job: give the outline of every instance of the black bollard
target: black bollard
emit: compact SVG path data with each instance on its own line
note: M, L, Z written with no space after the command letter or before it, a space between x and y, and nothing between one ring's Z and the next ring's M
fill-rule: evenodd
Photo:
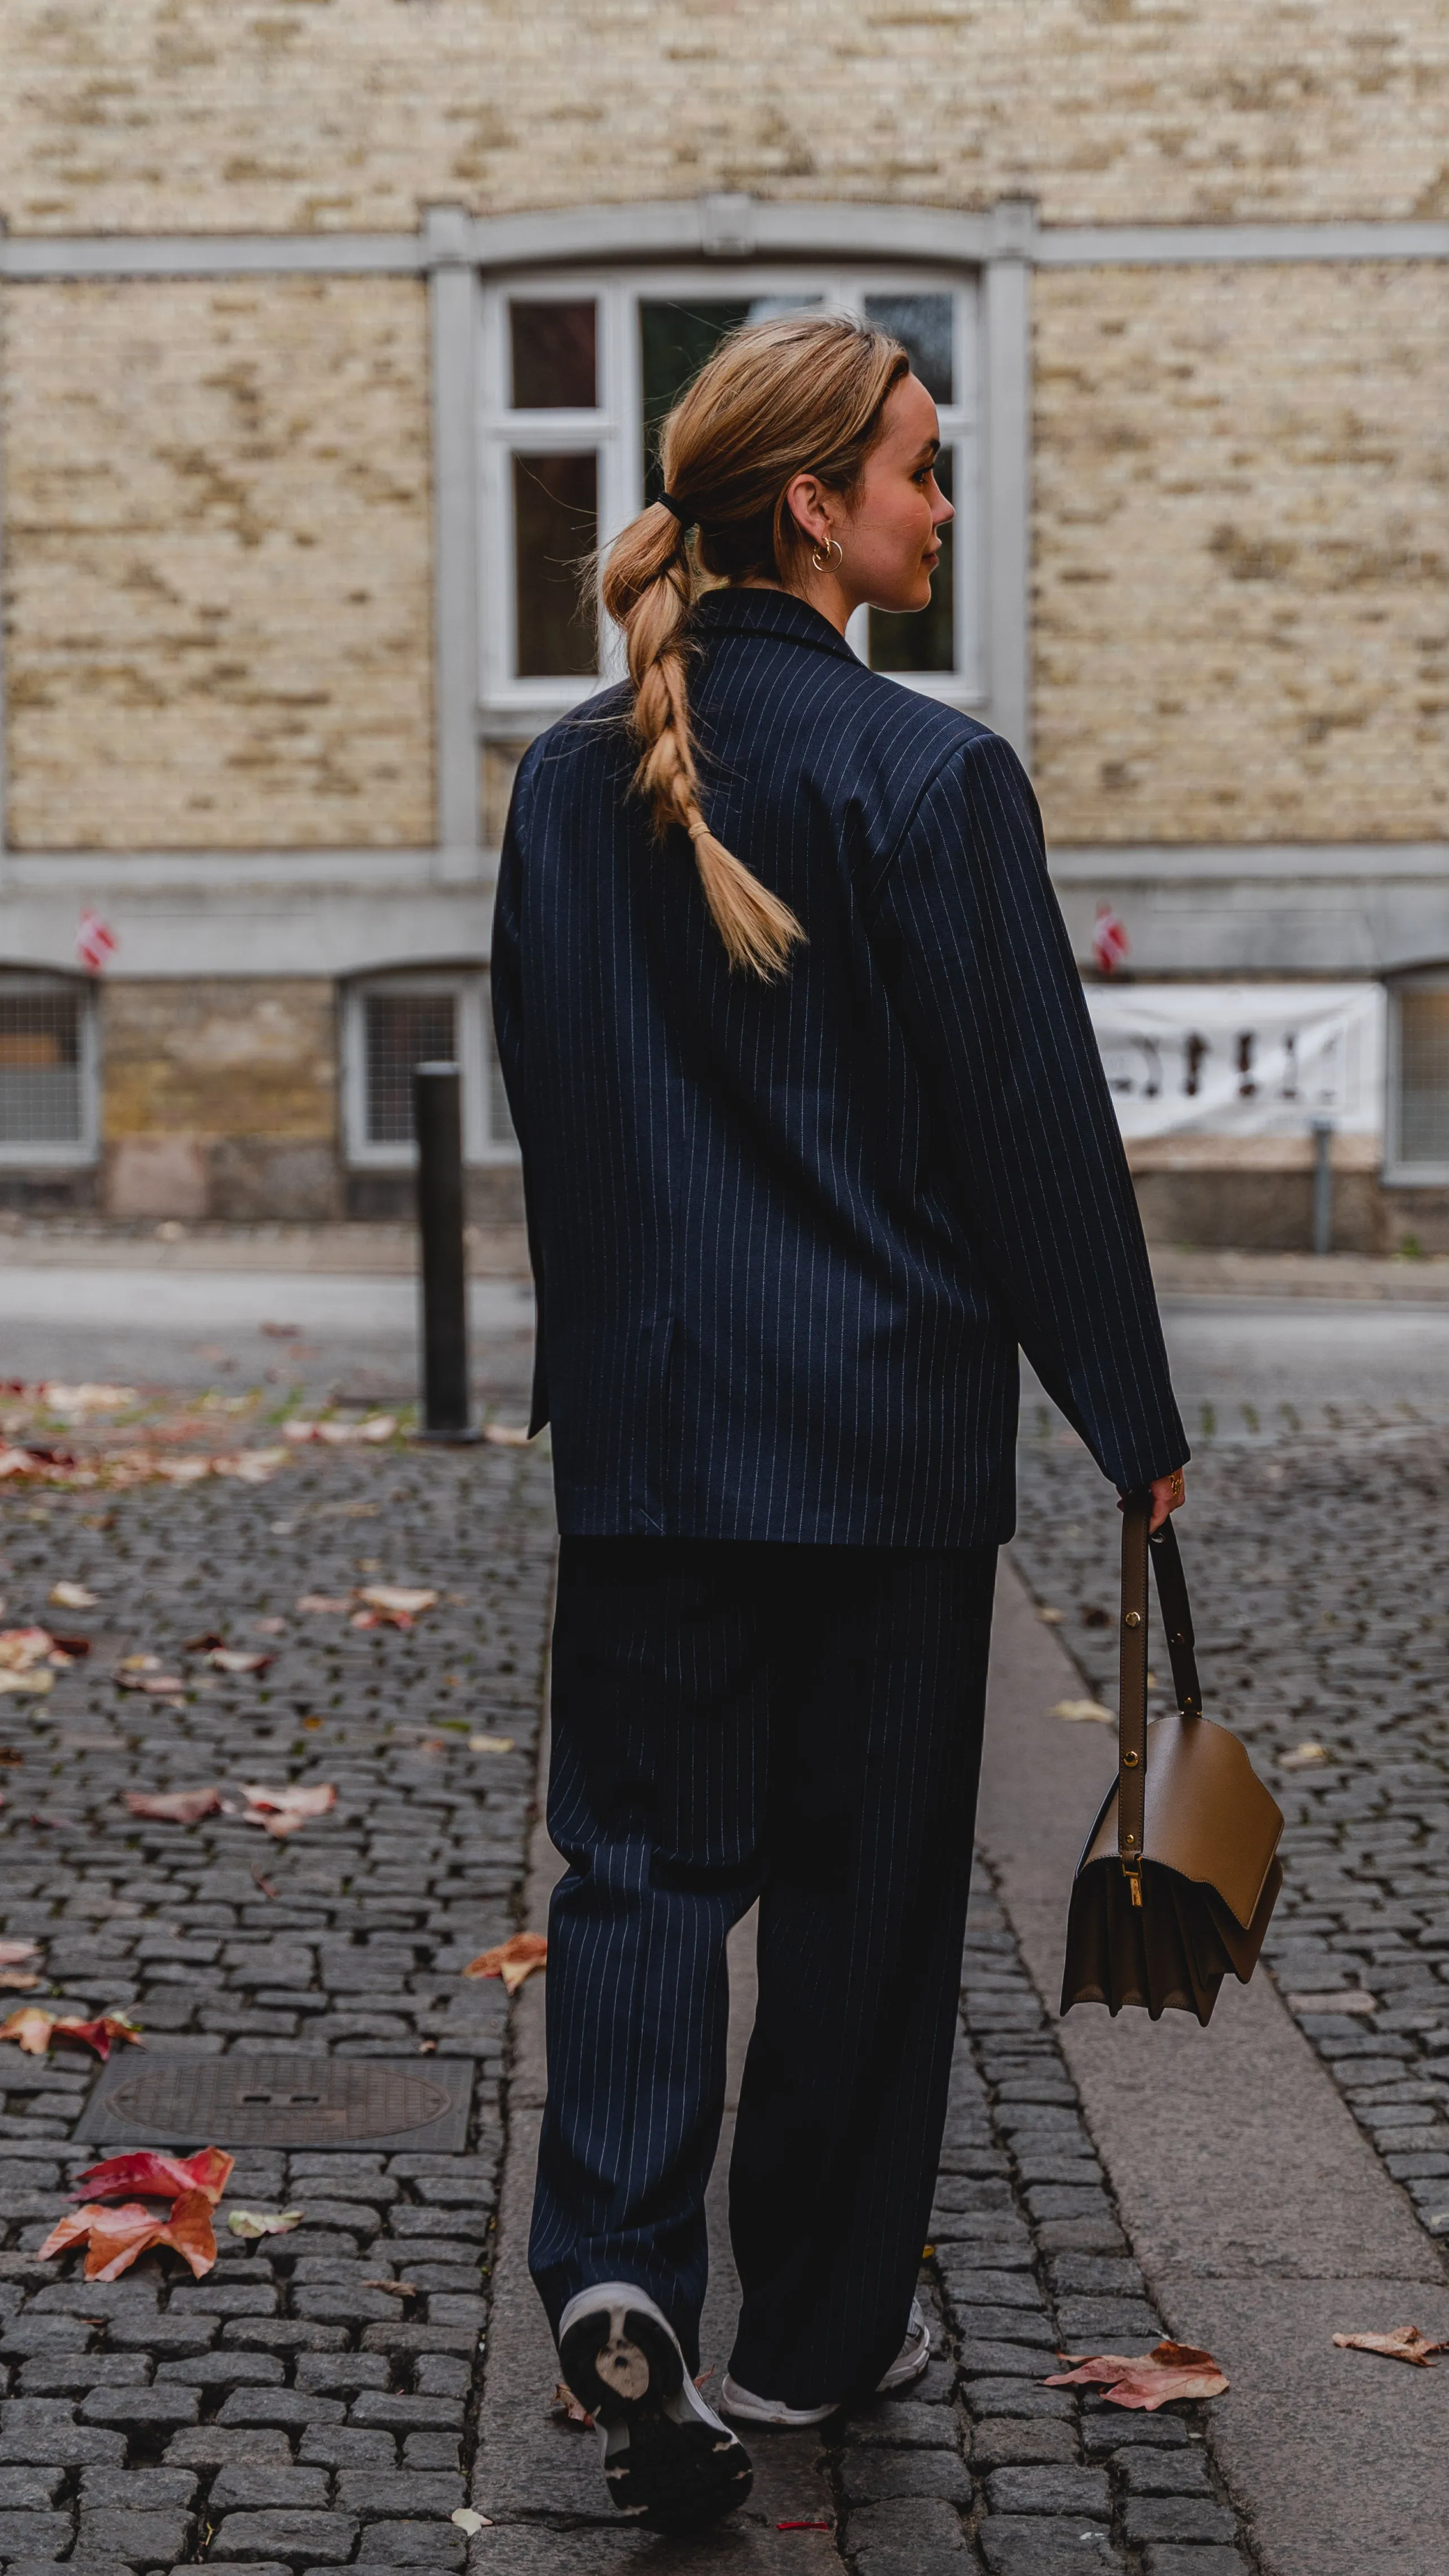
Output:
M455 1062L424 1062L414 1068L414 1109L418 1156L417 1179L421 1258L422 1367L423 1397L420 1439L442 1443L469 1443L479 1436L471 1425L468 1349L460 1068Z
M1328 1255L1332 1250L1333 1216L1332 1123L1315 1121L1312 1130L1315 1152L1313 1191L1313 1250L1316 1255Z

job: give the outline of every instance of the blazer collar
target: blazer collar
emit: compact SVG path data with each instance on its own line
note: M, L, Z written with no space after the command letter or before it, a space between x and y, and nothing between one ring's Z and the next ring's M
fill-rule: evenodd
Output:
M692 615L698 631L710 640L721 634L758 634L795 642L854 661L859 658L838 630L818 611L793 594L763 588L729 587L708 591L695 603Z

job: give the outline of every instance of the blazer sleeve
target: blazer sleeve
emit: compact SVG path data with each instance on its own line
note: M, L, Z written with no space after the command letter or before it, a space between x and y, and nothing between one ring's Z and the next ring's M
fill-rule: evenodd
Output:
M872 933L910 1044L936 1102L973 1242L996 1280L1017 1336L1043 1383L1113 1481L1125 1491L1172 1471L1190 1454L1174 1397L1139 1213L1082 988L1048 874L1039 809L1020 762L1000 737L977 735L936 774L867 900Z
M498 1057L522 1160L526 1223L536 1302L535 1360L529 1430L535 1436L550 1419L546 1349L544 1282L540 1243L531 1194L527 1068L524 1003L523 920L523 854L528 798L525 770L519 770L506 825L495 896L489 982Z

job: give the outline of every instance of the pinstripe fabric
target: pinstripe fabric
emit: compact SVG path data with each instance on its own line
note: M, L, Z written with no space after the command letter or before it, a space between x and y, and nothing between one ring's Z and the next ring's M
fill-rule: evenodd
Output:
M562 1541L553 1669L554 1743L548 1825L569 1866L550 1907L549 2080L529 2262L554 2324L575 2291L606 2278L636 2281L665 2307L695 2370L706 2265L703 2201L725 2097L726 1932L760 1896L759 2009L746 2065L731 2173L731 2230L744 2296L731 2371L752 2390L804 2406L871 2389L901 2344L930 2206L946 2102L971 1852L996 1551L575 1539Z
M548 731L524 757L506 835L495 922L493 982L500 1053L522 1151L541 1320L534 1425L552 1416L559 1523L566 1533L963 1547L1011 1533L1018 1340L1109 1476L1127 1487L1186 1459L1125 1157L1045 863L1037 805L1010 747L968 719L865 669L824 618L783 593L724 590L700 603L693 693L713 828L802 918L809 940L774 987L729 972L682 833L659 845L628 785L633 756L613 698Z

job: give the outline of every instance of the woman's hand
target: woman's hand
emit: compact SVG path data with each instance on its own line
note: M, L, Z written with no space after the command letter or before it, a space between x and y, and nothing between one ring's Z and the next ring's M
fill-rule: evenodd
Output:
M1164 1523L1170 1514L1182 1506L1185 1500L1184 1472L1180 1467L1167 1476L1153 1480L1150 1489L1152 1500L1150 1532L1156 1532Z

